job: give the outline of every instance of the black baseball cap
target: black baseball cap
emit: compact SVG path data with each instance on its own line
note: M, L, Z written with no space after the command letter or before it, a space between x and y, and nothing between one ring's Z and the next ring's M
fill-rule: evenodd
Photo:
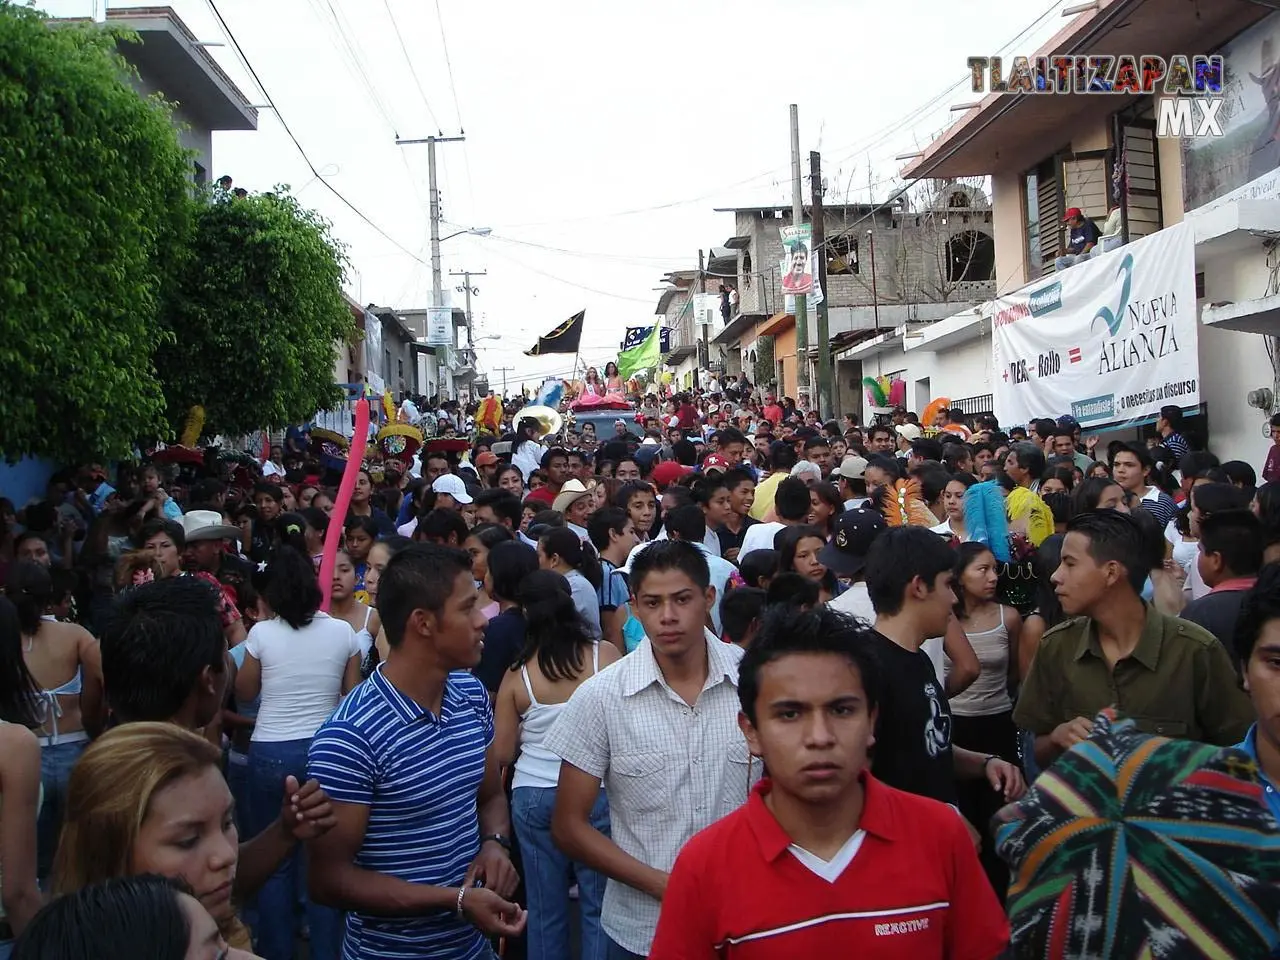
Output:
M829 569L842 576L852 577L861 573L866 563L866 557L874 540L888 525L881 513L863 507L843 512L835 521L833 538L819 552L818 559Z

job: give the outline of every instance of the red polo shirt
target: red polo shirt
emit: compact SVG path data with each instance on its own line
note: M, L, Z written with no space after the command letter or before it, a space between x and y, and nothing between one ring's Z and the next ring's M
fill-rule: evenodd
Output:
M891 788L864 772L865 801L860 826L865 835L851 862L832 883L817 875L789 851L790 840L763 801L772 784L761 780L744 806L693 837L681 851L669 879L649 960L791 960L795 958L848 957L860 960L993 960L1010 940L1008 922L984 874L964 824L952 807Z

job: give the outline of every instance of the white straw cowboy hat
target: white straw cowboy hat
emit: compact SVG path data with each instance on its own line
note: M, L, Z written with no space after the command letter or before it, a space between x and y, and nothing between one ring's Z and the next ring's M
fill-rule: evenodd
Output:
M242 532L239 527L224 524L222 515L216 511L194 510L186 513L182 520L185 541L189 543L202 541L240 539Z

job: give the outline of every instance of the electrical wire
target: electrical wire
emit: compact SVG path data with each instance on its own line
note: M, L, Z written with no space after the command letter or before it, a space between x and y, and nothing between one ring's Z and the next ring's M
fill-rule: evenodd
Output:
M391 129L394 135L398 138L398 126L385 102L379 95L376 88L364 67L361 55L353 41L347 34L348 26L344 29L343 22L338 11L330 0L310 0L326 29L331 21L338 42L336 48L347 64L355 79L363 85L372 103ZM329 15L329 21L325 21L324 12L327 8Z
M444 22L439 0L435 0L435 6L448 78L455 109L455 113L460 135L465 135L465 125L461 115L458 89L455 81ZM471 214L474 215L476 210L475 193L467 142L464 138L462 142L463 162Z
M442 134L442 131L427 97L413 60L409 54L400 29L389 0L383 0L383 4L391 24L403 56L409 68L415 84L433 126L437 127L437 132Z
M534 267L507 254L490 249L489 253L527 271L572 288L612 299L653 305L653 299L633 297L602 290L567 280ZM483 242L487 237L476 237Z
M439 0L435 0L435 8L441 36L442 45L449 83L451 88L455 110L455 114L460 131L465 129L461 115L458 94L453 72L443 17Z
M687 262L688 255L666 256L653 256L600 253L562 248L490 233L485 238L500 242L522 246L551 253L591 260L600 260L639 265L651 264L660 265L672 265Z
M774 166L763 172L698 196L654 205L602 214L594 214L576 218L502 225L508 228L570 224L644 214L697 203L723 194L728 191L790 170L789 162L785 167ZM833 154L845 150L853 151L837 162L842 163L886 140L893 134L918 119L967 83L971 79L967 76L954 83L922 105L907 113L903 118L848 145L834 149ZM1054 13L1064 0L1052 0L1050 7L999 49L1009 48L1038 27Z
M320 183L348 208L377 233L405 254L421 264L428 265L428 262L396 240L349 200L322 176L289 126L281 110L278 108L229 27L216 4L216 0L206 0L218 20L224 33L283 128L316 180Z

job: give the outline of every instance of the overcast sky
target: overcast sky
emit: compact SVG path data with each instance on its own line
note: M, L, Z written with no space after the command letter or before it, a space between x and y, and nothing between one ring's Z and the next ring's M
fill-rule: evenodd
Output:
M466 132L467 143L438 146L445 234L466 227L492 227L493 238L456 237L443 244L446 291L460 282L448 270L489 271L474 281L477 335L502 336L476 345L493 384L501 385L500 366L515 366L508 383L568 373L573 357L526 358L521 353L543 332L585 307L584 359L599 366L614 355L624 327L651 323L663 273L696 266L697 250L721 244L733 234L733 218L712 208L790 202L788 103L799 103L801 154L821 150L830 198L881 201L896 184L894 155L920 149L956 116L948 107L973 100L964 61L970 55L1028 54L1066 23L1048 0L919 0L890 4L868 0L647 0L631 4L585 0L213 0L285 120L325 179L396 242L379 235L318 183L270 110L261 110L258 132L214 134L215 176L227 173L251 191L289 183L303 202L331 218L355 265L347 290L360 302L407 309L430 303L426 146L396 147L394 139ZM201 40L227 44L209 50L255 105L266 101L237 58L205 0L171 0L172 6ZM55 15L89 15L91 0L48 0L40 5ZM109 0L110 8L159 4L141 4Z

